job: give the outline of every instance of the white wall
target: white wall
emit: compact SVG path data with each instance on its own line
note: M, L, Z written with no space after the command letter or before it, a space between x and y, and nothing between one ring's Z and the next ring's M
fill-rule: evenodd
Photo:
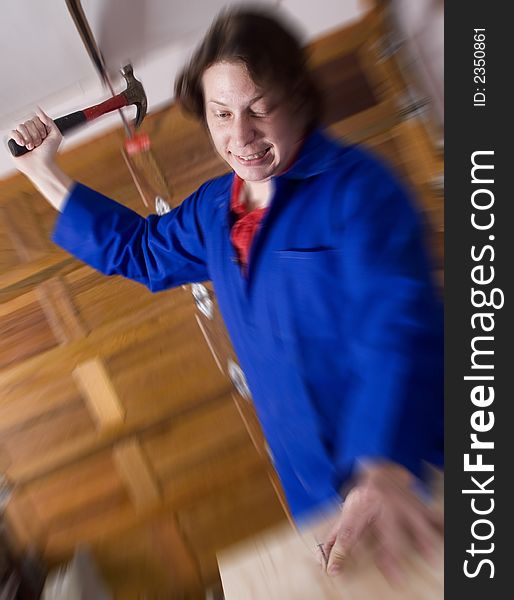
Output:
M296 17L305 26L309 39L320 36L351 22L359 18L365 11L363 7L366 4L361 0L278 0L278 5L285 10Z

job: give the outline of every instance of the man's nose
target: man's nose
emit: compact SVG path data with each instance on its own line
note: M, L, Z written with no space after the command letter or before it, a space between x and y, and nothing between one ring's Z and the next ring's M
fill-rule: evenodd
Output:
M255 137L255 130L251 119L246 116L240 116L234 120L233 140L237 149L242 149L251 144Z

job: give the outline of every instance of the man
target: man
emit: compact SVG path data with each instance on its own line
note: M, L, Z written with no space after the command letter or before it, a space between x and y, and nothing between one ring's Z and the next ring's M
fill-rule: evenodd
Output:
M255 404L293 515L300 522L328 503L345 498L342 510L326 540L327 572L338 573L352 548L368 529L379 537L377 561L389 578L396 579L402 557L413 543L428 556L433 547L436 518L416 494L425 461L442 465L442 317L422 244L422 227L405 194L388 170L358 148L336 144L319 130L320 102L297 37L273 17L259 11L240 9L221 13L176 83L177 100L205 123L217 152L234 171L203 185L168 215L144 218L72 180L56 166L54 159L61 137L53 122L42 111L11 133L15 140L32 151L14 162L61 213L53 237L54 241L105 274L120 274L147 285L153 291L211 279L233 343L248 380Z

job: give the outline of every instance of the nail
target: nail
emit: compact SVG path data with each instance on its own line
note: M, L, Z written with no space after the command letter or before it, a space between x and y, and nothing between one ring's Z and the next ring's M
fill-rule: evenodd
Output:
M326 554L324 550L324 544L322 543L320 543L316 546L319 548L323 561L325 569L328 563L328 559Z

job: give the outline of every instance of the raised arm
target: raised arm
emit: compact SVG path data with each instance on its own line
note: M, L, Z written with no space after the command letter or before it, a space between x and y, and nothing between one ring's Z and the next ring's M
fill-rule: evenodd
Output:
M50 118L40 109L35 117L18 126L11 134L17 143L26 146L31 152L14 159L15 166L26 175L49 202L62 214L58 217L52 240L79 259L106 275L120 275L144 284L153 292L183 284L210 279L206 262L205 242L199 207L208 187L204 185L170 213L161 217L150 215L146 219L134 211L71 179L56 164L55 157L62 139L61 133ZM209 205L207 197L204 207Z

